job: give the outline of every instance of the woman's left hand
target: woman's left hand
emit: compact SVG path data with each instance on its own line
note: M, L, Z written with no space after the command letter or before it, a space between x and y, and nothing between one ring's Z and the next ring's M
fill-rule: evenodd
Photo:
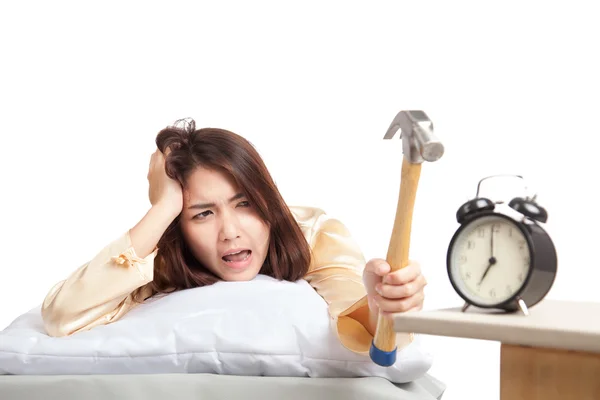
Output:
M424 296L424 288L427 284L426 280L422 274L420 266L418 262L411 260L406 267L392 272L388 263L383 259L372 259L366 264L363 274L363 280L367 293L371 315L377 315L380 310L385 314L420 310L423 308Z

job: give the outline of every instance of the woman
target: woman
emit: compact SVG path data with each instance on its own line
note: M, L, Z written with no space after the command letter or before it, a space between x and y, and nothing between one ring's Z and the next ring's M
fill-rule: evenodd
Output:
M366 263L358 247L343 224L315 208L287 206L259 155L250 143L239 135L225 130L208 128L196 130L194 120L183 120L183 127L177 123L160 131L156 139L157 149L151 157L148 175L151 208L136 225L107 246L93 258L51 289L41 306L46 332L52 336L64 336L116 321L138 304L152 296L210 284L220 281L249 281L261 273L288 282L304 278L326 300L338 336L345 347L358 353L367 354L375 331L379 310L385 313L421 310L423 302L425 281L416 262L391 274L389 265L383 259L373 259ZM398 349L411 342L413 334L398 334Z

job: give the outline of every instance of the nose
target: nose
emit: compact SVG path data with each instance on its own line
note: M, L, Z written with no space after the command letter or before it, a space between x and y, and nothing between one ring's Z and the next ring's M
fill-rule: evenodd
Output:
M240 232L239 221L235 213L227 212L221 213L221 227L219 235L220 235L220 241L233 240L240 237Z

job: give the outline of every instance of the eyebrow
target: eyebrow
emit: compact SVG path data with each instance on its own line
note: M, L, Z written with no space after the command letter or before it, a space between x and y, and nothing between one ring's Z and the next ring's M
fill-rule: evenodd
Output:
M188 209L201 209L214 207L217 205L214 203L200 203L189 206ZM238 193L228 200L229 204L230 203L241 198L245 197L244 193Z

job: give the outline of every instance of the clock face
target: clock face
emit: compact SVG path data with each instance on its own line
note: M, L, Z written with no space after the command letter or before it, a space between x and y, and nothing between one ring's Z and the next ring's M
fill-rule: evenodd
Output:
M496 214L480 217L467 224L455 237L449 256L449 273L457 289L466 297L476 304L492 306L503 302L513 297L519 291L528 275L531 263L531 257L529 245L523 233L511 219Z

